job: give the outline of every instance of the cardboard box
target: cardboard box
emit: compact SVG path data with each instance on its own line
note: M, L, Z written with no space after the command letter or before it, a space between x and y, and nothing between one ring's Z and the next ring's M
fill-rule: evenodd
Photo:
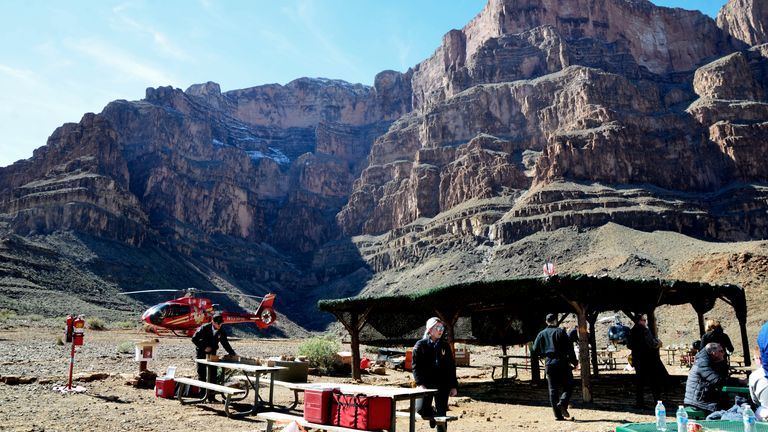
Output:
M456 348L455 353L455 360L456 366L469 366L470 360L470 351L465 348Z
M296 361L287 361L275 360L273 365L286 368L278 371L274 374L274 379L278 381L282 381L296 383L306 383L308 379L308 362Z

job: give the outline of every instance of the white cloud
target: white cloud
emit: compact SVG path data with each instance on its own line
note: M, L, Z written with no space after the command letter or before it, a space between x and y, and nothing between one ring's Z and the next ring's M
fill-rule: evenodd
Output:
M29 70L16 68L2 64L0 64L0 73L1 73L17 80L23 81L28 84L33 84L37 81L35 73Z
M84 39L75 41L71 40L65 41L65 46L89 57L103 65L113 68L118 72L132 77L146 83L148 85L161 86L173 84L177 81L162 71L144 63L115 47L97 40Z
M112 24L119 30L138 33L139 35L147 35L153 40L155 49L162 54L178 60L189 60L190 56L182 49L178 46L164 33L150 26L146 25L127 16L123 12L129 7L117 7L113 8L113 12L116 16L116 20L112 20Z

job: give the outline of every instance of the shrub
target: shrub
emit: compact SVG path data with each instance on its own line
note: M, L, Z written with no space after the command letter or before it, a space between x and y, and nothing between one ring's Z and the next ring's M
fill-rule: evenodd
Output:
M17 315L14 311L6 309L0 309L0 321L4 321L12 319L16 319Z
M129 341L122 341L117 347L117 352L123 354L130 354L134 353L135 348L133 343Z
M124 330L134 329L138 328L139 324L135 321L116 321L118 322L113 322L111 325L112 328Z
M300 355L307 358L310 367L317 368L319 373L326 375L335 370L338 359L338 353L341 348L341 344L331 335L326 337L315 337L308 340L300 345L298 350Z
M105 330L106 328L104 321L99 318L90 318L86 320L86 325L88 329L95 330Z

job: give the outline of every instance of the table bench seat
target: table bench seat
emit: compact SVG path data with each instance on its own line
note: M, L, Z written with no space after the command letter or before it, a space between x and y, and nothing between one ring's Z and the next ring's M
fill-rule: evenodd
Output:
M295 421L302 426L309 428L333 432L360 432L360 430L331 425L326 425L309 422L301 416L288 414L277 412L265 412L257 414L257 418L267 421L267 427L266 432L273 432L273 423L288 423Z
M448 422L453 421L459 418L455 416L435 416L433 417L422 417L422 419L427 420L433 420L437 425L441 425L446 432L447 432ZM405 411L396 411L396 416L401 417L410 418L410 413Z
M207 393L200 398L189 398L184 396L185 392L185 387L194 386L218 393L220 393L224 396L225 412L228 417L244 414L239 412L235 412L230 409L230 405L232 401L232 396L237 395L242 395L246 394L246 390L229 387L189 378L178 377L175 378L175 382L180 384L180 388L177 394L177 397L181 404L197 403L202 402L208 397Z
M305 383L295 383L277 380L272 381L275 386L283 387L294 392L294 400L291 405L284 407L287 410L293 410L298 406L299 400L299 393L303 392L307 384ZM235 375L230 378L237 381L247 381L253 385L254 380L252 378L245 375ZM259 385L268 387L271 383L268 381L259 380ZM283 409L281 406L280 409Z
M491 378L496 381L503 380L513 380L517 379L518 373L518 368L524 369L528 369L530 367L524 364L510 363L507 365L492 365L492 371ZM495 377L495 372L497 368L501 370L501 373L499 377ZM509 368L514 371L511 377L509 373ZM504 377L505 368L508 376Z

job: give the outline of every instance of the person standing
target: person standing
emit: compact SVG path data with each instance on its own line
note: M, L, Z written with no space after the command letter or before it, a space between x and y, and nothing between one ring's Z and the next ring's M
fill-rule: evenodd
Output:
M572 343L564 329L557 326L557 315L551 313L546 316L545 321L548 326L538 334L533 345L533 350L536 355L545 357L545 370L548 384L549 398L556 420L560 421L572 419L568 410L568 406L573 390L573 368L577 367L578 363Z
M724 333L724 331L719 320L713 319L708 319L706 327L706 332L701 337L701 341L700 346L703 347L712 342L720 344L726 353L726 360L728 360L728 356L735 350L728 335Z
M661 400L661 392L664 381L668 378L668 373L660 358L659 349L662 345L661 341L653 335L647 325L647 315L642 314L636 323L630 330L627 342L628 347L631 351L632 361L632 365L635 369L636 373L636 399L635 408L647 408L644 404L644 388L646 383L650 385L654 401Z
M425 418L430 418L430 425L433 429L436 425L432 417L439 416L446 416L449 396L456 396L458 385L454 355L450 345L443 338L445 327L438 317L432 317L427 321L426 328L423 338L416 342L412 355L412 372L417 387L421 389L438 389L434 397L435 407L432 407L433 396L429 395L416 401L416 409L418 414Z
M224 321L222 314L218 312L213 315L211 322L202 325L197 329L192 338L192 342L196 347L196 359L205 359L208 354L215 355L218 349L220 343L230 356L236 355L228 341L227 334L223 326ZM202 381L207 381L207 372L211 372L212 377L215 373L216 367L206 368L206 365L198 363L197 366L198 379Z

